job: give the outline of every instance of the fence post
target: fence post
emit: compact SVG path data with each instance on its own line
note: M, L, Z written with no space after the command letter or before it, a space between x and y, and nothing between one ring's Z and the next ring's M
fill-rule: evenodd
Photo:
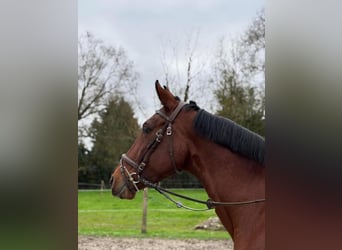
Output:
M101 180L101 193L103 191L105 187L105 183L104 180Z
M147 215L148 199L148 188L144 188L143 193L143 207L142 220L141 233L145 234L146 232L147 234Z

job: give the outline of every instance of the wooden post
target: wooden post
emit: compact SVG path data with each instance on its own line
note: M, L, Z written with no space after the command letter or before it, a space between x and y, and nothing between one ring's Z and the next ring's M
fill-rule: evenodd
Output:
M102 192L105 187L104 184L104 180L101 180L101 190Z
M143 193L143 207L142 220L141 233L145 234L146 232L147 234L147 215L148 199L148 188L144 188Z

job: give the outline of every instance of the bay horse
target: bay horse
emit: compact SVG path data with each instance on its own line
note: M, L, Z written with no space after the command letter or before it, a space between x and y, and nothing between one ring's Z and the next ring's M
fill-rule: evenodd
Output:
M136 192L150 184L156 183L178 171L185 170L197 177L202 184L211 200L218 202L241 201L261 199L265 197L265 172L264 159L265 143L262 137L228 119L213 115L200 108L192 101L188 104L183 103L164 86L163 88L157 80L155 84L157 94L163 107L144 123L140 134L126 154L123 154L119 165L112 174L111 181L112 194L122 199L133 199ZM265 202L230 206L214 205L215 211L224 226L232 238L235 250L250 249L254 250L265 249Z

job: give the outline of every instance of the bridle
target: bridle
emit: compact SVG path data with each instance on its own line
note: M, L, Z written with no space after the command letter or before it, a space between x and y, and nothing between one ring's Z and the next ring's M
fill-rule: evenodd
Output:
M156 111L156 115L157 114L166 120L166 124L160 129L156 132L154 137L151 142L147 145L147 149L142 158L141 162L139 164L125 154L122 155L120 162L120 170L122 174L126 180L126 186L132 191L139 191L137 184L141 182L148 187L151 182L142 177L142 174L152 154L160 143L165 133L169 140L169 146L168 151L170 160L173 167L176 173L182 172L178 170L174 159L173 143L172 136L173 132L172 129L172 125L177 116L186 104L181 100L175 109L168 117L161 109ZM134 168L135 172L129 172L127 168L125 167L124 162L128 163L132 167ZM131 183L134 189L128 184Z
M161 186L148 180L142 176L143 171L147 165L152 154L158 146L162 140L165 133L169 140L169 146L168 151L170 160L173 167L176 173L182 172L177 168L174 156L173 145L172 134L173 136L172 126L173 122L186 104L186 103L180 101L175 109L169 117L160 109L155 112L165 120L166 120L166 124L160 129L156 132L154 137L151 142L147 145L147 149L143 156L139 164L125 154L122 154L120 161L120 171L125 180L125 184L122 188L126 187L132 192L140 192L137 184L141 183L148 187L153 188L163 195L168 199L177 205L177 207L191 210L196 211L201 211L211 209L217 206L230 206L250 204L260 203L265 201L265 199L260 199L244 201L230 202L220 202L209 199L206 201L204 201L181 195L161 187ZM204 204L208 207L205 209L195 209L185 206L180 202L176 201L168 195L169 194L198 203ZM134 168L134 172L129 172L124 163L125 162ZM132 185L134 188L133 190Z

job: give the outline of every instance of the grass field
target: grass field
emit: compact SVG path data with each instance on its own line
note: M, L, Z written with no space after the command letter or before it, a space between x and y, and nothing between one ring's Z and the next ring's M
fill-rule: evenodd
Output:
M211 239L226 239L230 236L224 231L214 231L192 230L196 225L215 215L213 210L201 212L194 212L179 208L165 198L154 190L148 190L147 234L141 234L142 208L143 192L138 192L134 200L122 200L112 196L110 191L103 191L96 190L92 191L78 191L78 233L82 235L112 236L123 237L150 237L173 238L188 238ZM208 198L206 192L201 189L177 189L176 192L196 198L205 200ZM180 200L185 205L197 208L203 208L203 205Z

